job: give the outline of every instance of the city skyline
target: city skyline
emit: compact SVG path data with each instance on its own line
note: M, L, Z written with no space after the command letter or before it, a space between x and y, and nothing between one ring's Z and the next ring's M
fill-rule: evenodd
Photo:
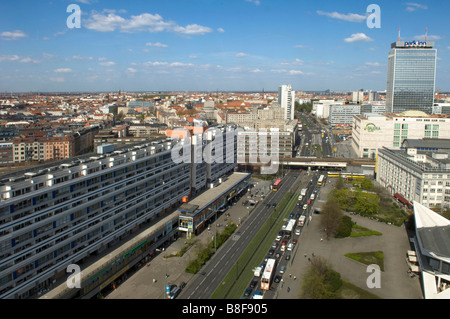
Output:
M314 2L287 1L282 3L266 0L239 0L223 3L208 1L173 1L169 4L151 1L127 3L122 1L82 0L60 0L46 3L25 1L0 3L1 11L7 13L0 23L0 92L69 92L138 91L276 91L279 85L289 83L297 91L331 90L348 91L362 89L380 91L386 90L388 54L392 42L396 41L399 27L401 41L425 40L425 30L428 29L428 40L433 41L438 52L436 89L450 91L450 42L444 30L449 30L449 23L442 15L450 5L439 1L415 2L400 2L378 1L373 3L380 7L380 28L368 26L370 2L348 1L336 3L332 1ZM73 12L66 10L71 3L81 8L80 28L69 29L67 21Z

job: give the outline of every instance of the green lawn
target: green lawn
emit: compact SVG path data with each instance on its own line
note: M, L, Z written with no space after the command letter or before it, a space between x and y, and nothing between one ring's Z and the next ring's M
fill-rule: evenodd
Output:
M382 251L378 251L374 252L367 252L353 253L349 253L345 254L345 256L361 263L368 265L375 264L379 266L381 271L384 271L384 255Z
M352 233L351 231L350 237L355 237L370 236L374 235L378 236L382 235L382 233L372 230L368 229L358 225L354 224L352 227Z
M337 291L337 296L341 299L381 299L380 297L356 286L344 280L342 280L342 284L341 288Z

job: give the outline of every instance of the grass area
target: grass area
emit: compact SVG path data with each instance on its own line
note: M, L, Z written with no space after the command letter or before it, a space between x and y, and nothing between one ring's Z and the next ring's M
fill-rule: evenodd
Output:
M218 287L211 297L213 299L239 299L242 295L246 287L253 277L252 269L258 266L265 256L281 227L284 222L284 218L288 217L296 203L298 194L291 193L287 193L280 202L274 211L235 264L224 279L222 285Z
M354 285L344 280L342 280L342 284L341 288L337 291L337 296L341 299L381 299L380 297Z
M374 236L372 235L378 236L382 235L382 233L372 230L366 228L358 225L357 224L353 224L352 229L350 236L351 237Z
M382 251L377 251L375 252L367 252L353 253L349 253L345 254L346 257L367 265L375 264L379 266L381 271L384 271L384 255Z

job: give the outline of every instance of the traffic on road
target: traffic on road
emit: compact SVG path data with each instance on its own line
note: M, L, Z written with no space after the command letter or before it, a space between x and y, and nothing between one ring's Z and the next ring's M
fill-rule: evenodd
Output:
M283 286L285 276L292 276L289 272L289 268L295 255L297 245L301 244L301 236L302 230L307 224L309 217L312 213L312 207L315 199L317 199L324 177L319 184L322 175L318 174L313 174L308 184L302 187L297 203L274 239L272 244L265 257L253 270L253 277L244 292L242 298L255 299L273 299L278 288Z

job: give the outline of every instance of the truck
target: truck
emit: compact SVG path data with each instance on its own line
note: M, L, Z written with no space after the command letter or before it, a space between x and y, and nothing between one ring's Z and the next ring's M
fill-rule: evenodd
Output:
M307 216L304 215L300 216L299 221L299 226L304 226L305 221L306 217Z
M263 267L257 267L253 270L254 272L254 276L256 277L260 277L263 269L261 268Z
M301 191L301 196L303 196L301 197L306 196L307 192L307 188L303 188Z

